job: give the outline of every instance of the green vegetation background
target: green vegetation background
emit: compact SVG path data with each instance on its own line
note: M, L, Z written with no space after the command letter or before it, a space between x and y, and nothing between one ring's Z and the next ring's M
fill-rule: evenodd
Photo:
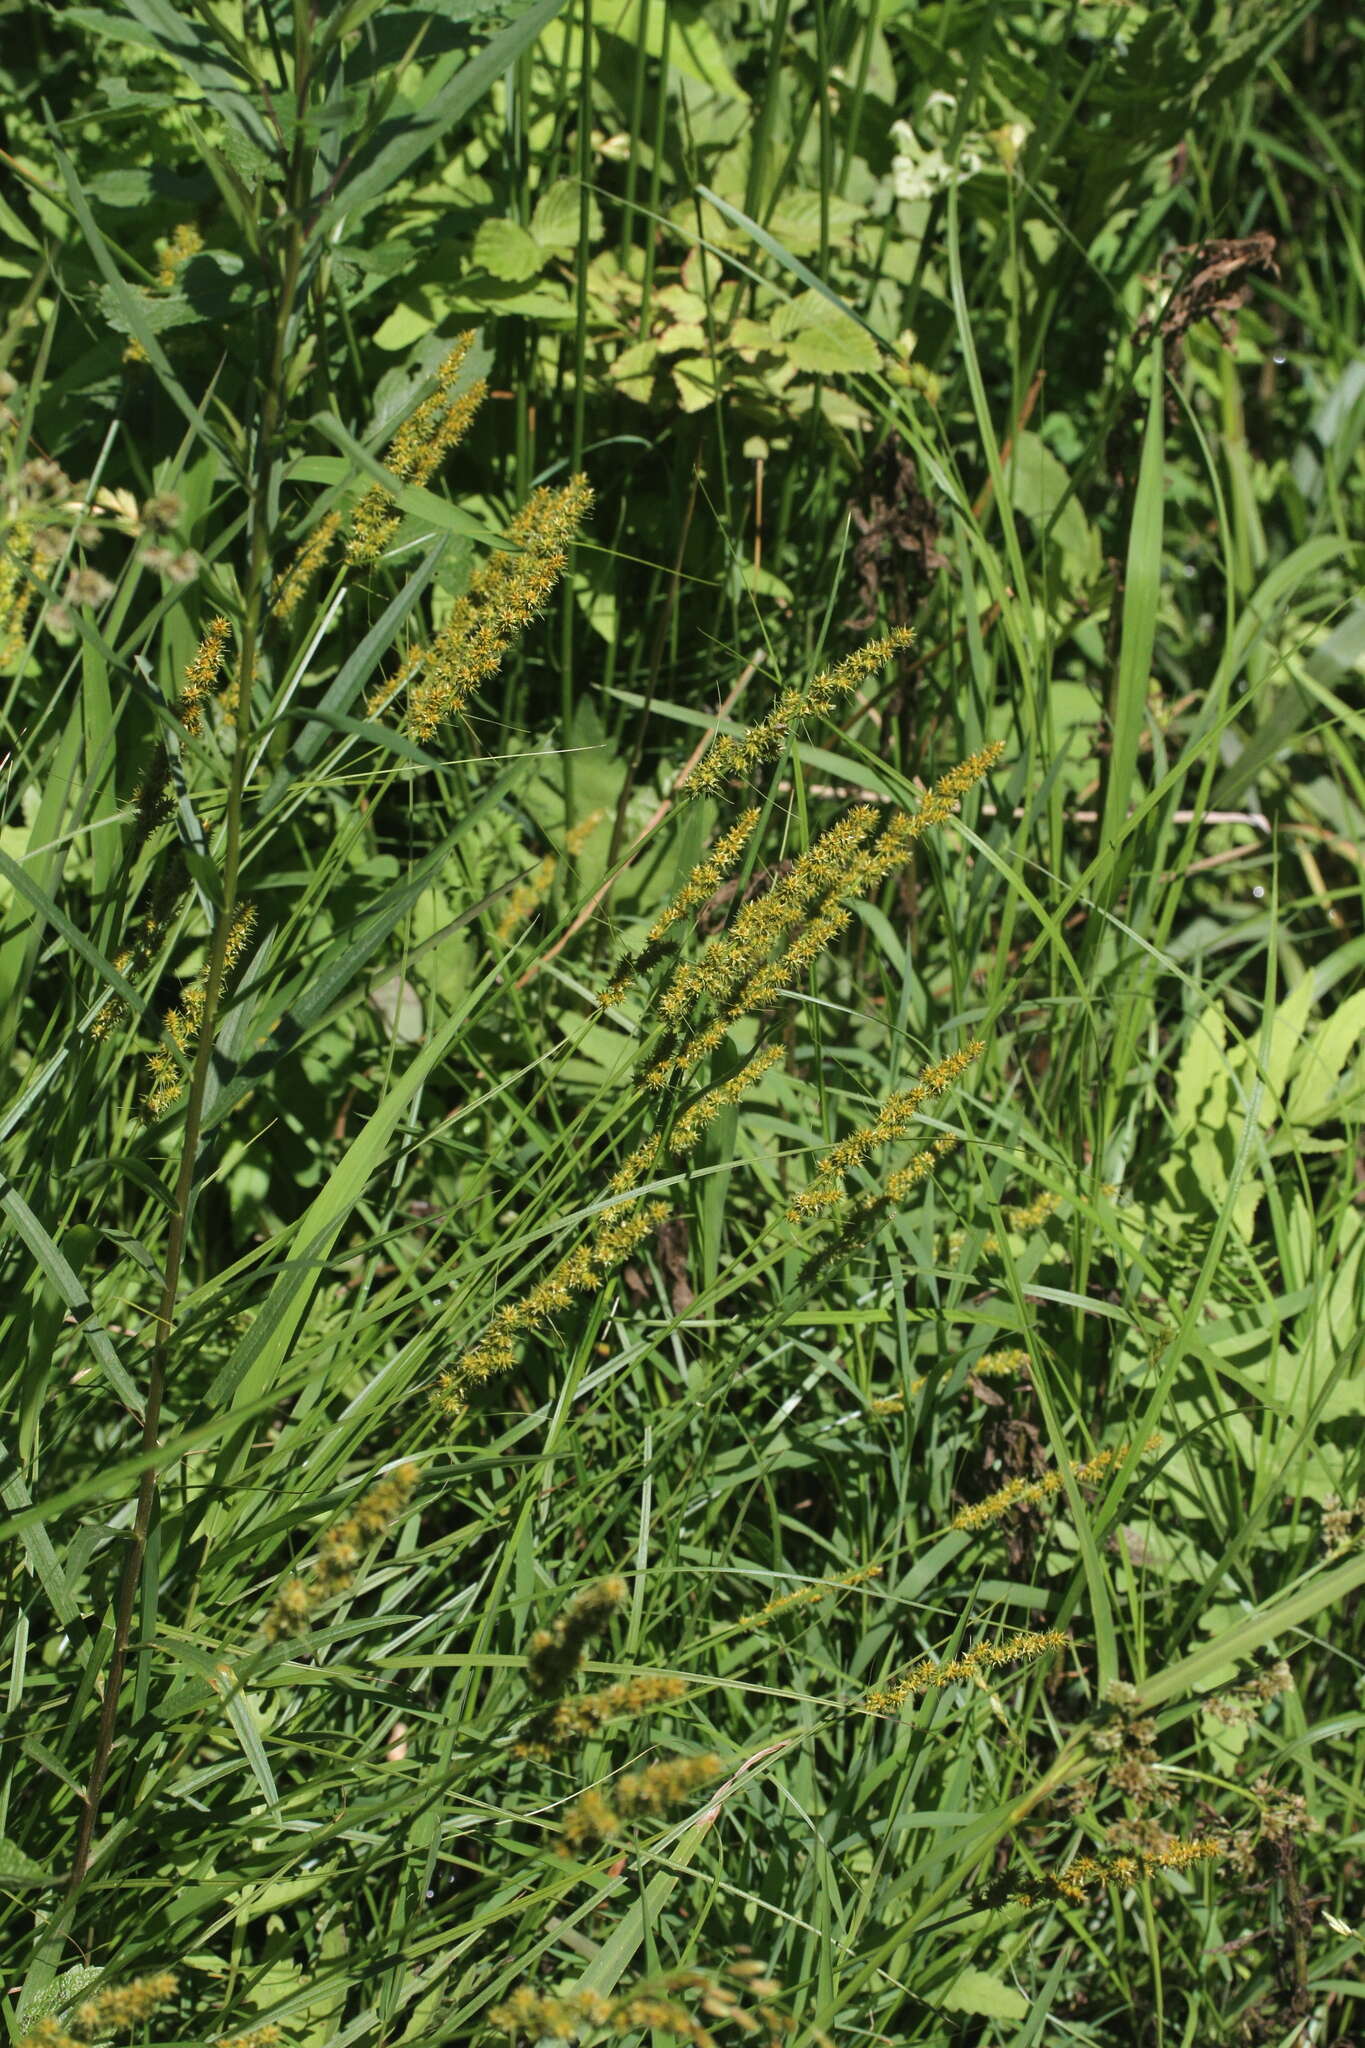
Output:
M1343 6L601 0L9 5L3 23L0 981L4 1600L0 1615L0 1986L12 2039L278 2039L307 2048L561 2036L908 2043L1343 2043L1358 2038L1362 1897L1362 753L1365 199L1360 18ZM672 1095L645 1086L666 965L602 1010L594 995L746 803L762 813L739 867L673 935L689 959L860 801L884 817L993 742L1003 757L908 865L852 898L845 927ZM447 625L529 495L585 472L596 501L551 600L458 717L419 737L381 698L409 649ZM684 1105L766 1047L773 1063L644 1177L667 1213L452 1412L433 1395L498 1315L607 1225L611 1176ZM292 608L271 594L321 517L349 518L460 333L485 403L376 561L329 558ZM984 1053L917 1121L957 1148L848 1237L793 1207L829 1146L872 1124L886 1095L977 1038ZM909 627L914 642L712 795L682 793L690 763L870 639ZM533 1634L570 1614L566 1715L540 1724ZM184 671L221 615L227 695L187 721ZM859 1156L845 1198L875 1203L909 1138Z

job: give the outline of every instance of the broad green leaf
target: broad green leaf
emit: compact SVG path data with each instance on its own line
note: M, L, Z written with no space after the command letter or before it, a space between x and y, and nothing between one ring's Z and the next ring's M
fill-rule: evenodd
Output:
M596 27L629 42L633 48L642 45L646 54L658 61L664 54L665 10L671 10L672 18L668 25L668 61L670 68L728 98L740 100L747 98L725 61L721 45L701 0L609 0L597 18Z
M576 251L579 241L581 206L581 189L576 179L563 178L553 182L540 197L532 214L530 233L543 251L566 253ZM590 240L595 240L601 233L601 215L595 201L590 200L588 215L588 233Z
M1067 471L1039 435L1027 430L1017 433L1006 472L1014 508L1041 530L1049 527L1054 541L1079 563L1098 568L1099 540L1092 530L1075 495L1067 497L1071 481Z
M57 1882L43 1867L22 1851L6 1836L0 1834L0 1884L51 1884Z
M1291 1124L1312 1124L1327 1120L1336 1106L1335 1095L1347 1060L1365 1032L1365 990L1347 997L1306 1043L1294 1075L1286 1113Z
M823 205L820 191L789 187L780 196L767 222L770 232L796 255L806 256L816 254L821 247L822 221L826 223L830 246L847 246L853 229L863 217L863 208L835 194L828 194Z
M493 219L481 223L476 233L470 258L475 266L504 281L518 283L536 276L546 260L547 252L532 234L511 220Z
M658 358L658 348L654 341L649 340L627 346L612 364L609 375L626 397L646 402L652 393L654 382L654 367Z
M1226 1099L1228 1064L1226 1050L1228 1030L1224 1011L1216 1002L1208 1002L1193 1019L1175 1077L1175 1129L1177 1133L1192 1133L1201 1122L1201 1106L1213 1090L1220 1086Z
M683 412L696 412L715 402L718 391L718 375L716 365L708 356L679 357L670 367Z
M1020 1992L997 1977L979 1969L969 1968L960 1973L937 2002L942 2008L993 2018L1016 2021L1026 2019L1029 2009L1028 2002Z
M104 1973L101 1968L90 1965L75 1965L54 1978L47 1986L20 1999L17 2015L17 2023L20 2033L26 2033L36 2027L39 2021L58 2013L77 2001L92 1986L96 1985Z
M380 325L373 337L375 346L384 351L405 352L432 330L442 316L439 308L424 289L411 298L404 299Z
M769 323L771 336L797 368L810 372L832 374L876 371L880 360L878 351L866 328L823 294L809 289L776 308Z

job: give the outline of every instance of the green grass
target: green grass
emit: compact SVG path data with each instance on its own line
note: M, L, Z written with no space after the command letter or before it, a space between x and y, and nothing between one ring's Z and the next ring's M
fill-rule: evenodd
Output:
M1322 8L681 5L612 0L495 9L142 6L107 14L8 11L1 642L0 980L5 1743L0 1781L0 1984L12 2037L223 2041L269 2025L296 2048L540 2038L516 1990L575 2010L583 2039L889 2043L1349 2043L1361 1990L1362 1208L1361 313L1365 242L1356 25ZM883 823L966 756L999 743L1002 758L904 863L853 889L844 926L664 1091L666 957L605 1010L595 994L747 804L761 816L731 876L668 940L694 962L860 802ZM453 721L418 733L375 695L487 571L519 506L582 469L596 501L551 597ZM278 577L325 512L349 518L458 333L490 395L379 561L329 561L287 619L271 611ZM532 1639L606 1578L622 1583L564 1698L649 1678L654 1704L569 1738L537 1731ZM710 796L686 792L696 758L865 642L909 625L915 643ZM930 1065L979 1038L984 1052L899 1141L862 1157L829 1217L789 1214L824 1154ZM473 1383L459 1362L557 1267L651 1200L669 1219L516 1331L513 1369ZM678 1113L765 1046L781 1057L686 1153L666 1149ZM184 670L215 615L231 624L223 704L178 715ZM620 1781L688 1757L715 1761L674 1804ZM177 1984L151 2015L78 2001L168 1970ZM618 1830L566 1856L565 1815L596 1789ZM942 1134L958 1141L900 1202L885 1182ZM971 1654L1037 1632L1066 1643L1010 1664ZM205 1023L178 1051L163 1021L199 989ZM411 1463L414 1489L352 1524L376 1484ZM159 1117L146 1109L156 1048L181 1090ZM1013 1481L1035 1492L999 1515L969 1512Z

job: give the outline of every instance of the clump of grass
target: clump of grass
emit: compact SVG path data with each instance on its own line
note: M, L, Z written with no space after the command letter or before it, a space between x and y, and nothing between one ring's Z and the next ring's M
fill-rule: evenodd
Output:
M503 9L408 42L372 10L197 9L189 41L148 8L118 81L87 9L15 52L2 259L20 281L0 369L0 1075L0 1356L10 1377L3 1511L18 1549L0 1621L10 1720L0 1934L20 2042L55 2048L153 2029L161 1958L176 1957L186 2039L269 2048L284 2027L341 2039L611 2038L888 2040L1080 2027L1097 2043L1330 2039L1353 1968L1355 1780L1313 1762L1358 1704L1361 1462L1352 1422L1360 1280L1357 879L1365 826L1349 711L1361 487L1352 335L1360 295L1359 80L1341 24L1276 1L1251 29L1151 10L1140 36L1098 36L1055 10L943 11L930 69L907 9L741 9L700 41L675 10ZM755 636L778 683L748 730L713 733L714 709ZM1140 1480L1096 1538L1033 1510L1118 1476ZM572 1596L519 1655L516 1625L554 1561ZM260 1630L241 1629L243 1569L262 1588ZM423 1542L395 1541L412 1506L419 1444ZM195 218L164 234L170 191L195 192ZM724 1824L664 1828L723 1795ZM1088 144L1140 103L1120 151ZM963 1400L918 1399L946 1366ZM625 1613L622 1558L651 1599Z

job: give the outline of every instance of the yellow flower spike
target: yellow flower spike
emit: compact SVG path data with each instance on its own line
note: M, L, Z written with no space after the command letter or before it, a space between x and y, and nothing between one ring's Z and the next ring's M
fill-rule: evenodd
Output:
M685 1073L723 1041L732 1022L773 1005L849 923L848 899L866 894L912 854L919 836L948 817L957 798L986 772L1004 750L999 742L978 752L941 778L914 816L898 814L869 845L880 817L871 805L854 806L795 861L788 872L743 906L731 925L695 962L680 964L660 993L657 1006L661 1023L685 1042L644 1071L645 1084L658 1088L676 1074ZM705 1028L686 1034L687 1015L702 1001L719 1013ZM629 963L602 994L605 1001L618 1000L634 967ZM809 1197L811 1209L827 1206L824 1197Z
M646 1140L632 1152L610 1178L609 1185L613 1192L624 1193L636 1186L649 1173L657 1158L661 1141L657 1135Z
M588 1641L603 1631L627 1597L628 1588L624 1579L612 1576L592 1584L575 1596L549 1628L535 1632L526 1660L526 1679L531 1691L544 1695L560 1691L580 1665Z
M841 1227L802 1267L800 1278L806 1282L866 1241L876 1226L892 1208L904 1202L912 1191L932 1175L940 1161L956 1148L959 1141L955 1133L942 1133L930 1147L916 1155L903 1167L890 1174L882 1188L859 1199L847 1209Z
M1009 1349L981 1355L969 1368L970 1378L1012 1378L1031 1365L1030 1353L1023 1349ZM906 1403L903 1396L872 1397L868 1404L869 1413L880 1416L898 1415L904 1412ZM926 1373L912 1379L909 1392L912 1397L923 1391L930 1378Z
M1163 1870L1185 1870L1224 1854L1224 1845L1210 1836L1184 1840L1174 1839L1156 1850L1100 1857L1086 1855L1075 1858L1062 1872L1041 1872L1019 1881L1005 1875L983 1890L981 1903L1011 1903L1028 1907L1052 1900L1077 1905L1085 1903L1088 1892L1107 1883L1129 1887Z
M435 1398L438 1406L453 1415L464 1412L469 1385L512 1370L517 1362L516 1333L537 1333L551 1315L570 1306L575 1295L595 1292L612 1269L621 1264L670 1214L666 1202L644 1204L638 1201L624 1203L607 1213L592 1235L566 1256L521 1302L506 1305L496 1313L481 1338L440 1377Z
M621 1818L602 1794L596 1791L589 1791L567 1809L561 1827L557 1853L564 1856L577 1853L589 1854L620 1831Z
M760 810L752 806L721 836L709 856L693 868L684 887L659 916L648 933L647 944L658 944L674 923L706 903L724 878L738 861L759 820Z
M840 900L854 885L858 871L855 857L876 826L877 812L870 806L856 806L820 836L771 887L744 905L728 930L714 941L697 962L681 964L659 996L658 1010L664 1024L677 1029L698 998L724 1010L724 1016L707 1031L697 1035L661 1069L686 1069L723 1039L730 1022L772 1002L797 972L817 956L848 920ZM806 932L788 946L787 933L805 920L812 904L819 906ZM785 949L782 960L772 964L770 956L779 945Z
M689 1800L697 1790L714 1781L725 1768L717 1755L710 1754L666 1759L612 1781L610 1801L596 1789L585 1794L565 1812L558 1851L561 1855L588 1854L618 1833L624 1820L642 1815L658 1815Z
M883 1191L863 1197L855 1206L854 1214L872 1218L888 1208L902 1204L911 1192L930 1176L940 1161L956 1149L959 1141L955 1133L943 1133L925 1150L916 1155L903 1167L891 1173L886 1180Z
M985 1050L983 1041L971 1040L967 1046L936 1063L925 1066L915 1087L889 1096L872 1123L831 1147L817 1162L815 1180L794 1201L787 1214L792 1222L837 1203L842 1197L844 1175L865 1161L871 1152L906 1135L923 1104L950 1089Z
M313 1611L322 1601L348 1589L361 1559L363 1542L383 1536L404 1513L420 1477L420 1469L414 1461L404 1461L370 1488L351 1514L325 1531L319 1541L313 1565L307 1577L292 1577L279 1591L262 1626L268 1642L305 1632Z
M1069 1645L1071 1639L1062 1631L1024 1631L997 1643L980 1645L956 1658L942 1662L926 1656L888 1687L870 1690L860 1703L862 1710L871 1713L895 1713L909 1699L952 1684L979 1681L986 1671L1032 1661Z
M681 1114L672 1134L669 1148L671 1152L684 1154L694 1149L708 1127L725 1108L735 1103L784 1057L784 1048L779 1044L764 1048L731 1078L710 1091Z
M505 943L517 928L531 917L552 888L558 865L557 857L550 852L544 856L530 877L510 892L495 930L498 940Z
M392 676L384 681L367 699L367 712L372 717L378 717L407 686L426 660L426 648L414 643L408 646L398 668Z
M26 621L35 587L27 572L34 552L36 537L32 529L17 524L7 530L0 551L0 666L9 666L23 651Z
M820 1602L836 1591L853 1588L881 1577L884 1569L877 1563L850 1572L830 1581L820 1582L774 1598L762 1608L740 1617L736 1626L746 1628L766 1626L769 1621L795 1608Z
M783 691L773 709L744 735L718 737L688 781L687 795L720 794L729 778L749 775L760 765L779 756L796 726L828 714L839 700L889 661L894 653L909 645L914 636L908 628L898 628L885 638L854 651L828 671L822 671L806 686L792 686Z
M299 544L292 562L277 584L271 607L272 616L283 621L290 618L326 559L341 525L341 512L333 511L326 515Z
M739 859L759 820L760 810L751 807L718 840L710 855L693 868L685 885L657 917L640 952L622 961L613 977L597 997L599 1008L609 1008L620 1002L633 981L652 963L668 932L681 919L705 904Z
M968 757L944 774L926 794L915 813L898 813L891 819L864 863L869 881L879 881L911 857L916 843L928 831L948 821L958 800L988 773L1004 754L1004 742L994 742Z
M591 505L592 495L585 478L577 476L559 490L537 489L505 532L512 550L500 551L475 572L465 593L454 602L444 627L424 653L422 678L410 691L403 729L422 742L462 711L476 688L496 673L511 643L546 603L566 563L568 549Z
M166 1031L183 1058L189 1056L199 1036L207 990L208 962L195 982L183 992L179 1004L165 1014ZM143 1105L150 1119L163 1114L183 1093L183 1079L172 1055L161 1046L148 1055L148 1068L151 1084ZM247 944L255 919L254 907L246 902L236 911L225 942L222 984L224 988Z
M195 654L185 668L183 686L176 704L176 713L185 731L193 737L201 730L203 701L217 681L231 629L228 619L220 615L212 620Z
M959 1510L950 1523L951 1528L966 1531L977 1530L1013 1512L1033 1507L1064 1490L1065 1481L1061 1469L1053 1469L1034 1482L1017 1476L996 1492ZM1130 1446L1127 1442L1100 1451L1088 1460L1071 1463L1070 1475L1079 1484L1091 1484L1127 1456ZM1143 1453L1149 1455L1161 1449L1162 1438L1155 1432L1143 1444Z
M488 391L485 381L479 378L462 396L454 397L452 389L475 338L470 330L459 337L436 371L435 388L398 427L384 455L384 466L403 484L425 486L449 453L461 442ZM400 516L385 485L374 485L365 493L353 515L346 551L348 561L361 564L376 560L400 524Z
M146 1977L133 1979L123 1986L107 1988L78 2003L68 2015L67 2024L72 2035L90 2038L116 2032L129 2032L136 2028L177 1995L178 1981L173 1972L163 1971ZM55 2035L42 2033L41 2024L36 2037L55 2048Z
M518 1757L547 1759L593 1736L612 1722L646 1713L657 1707L672 1704L689 1693L687 1682L679 1678L643 1675L612 1685L599 1692L569 1698L535 1716L513 1750Z
M1012 1377L1027 1369L1031 1365L1030 1353L1021 1347L982 1354L970 1368L972 1374L977 1378Z
M1007 1232L1012 1235L1027 1235L1042 1225L1061 1205L1062 1197L1049 1191L1043 1191L1026 1204L1006 1208L1003 1212ZM980 1249L983 1255L995 1254L1001 1249L1001 1240L995 1232L990 1232L983 1238ZM954 1232L948 1237L946 1247L949 1254L955 1256L962 1248L966 1240L963 1232Z
M157 282L162 291L170 291L175 287L179 268L193 256L201 252L204 246L202 236L192 224L183 223L176 226L163 251Z

